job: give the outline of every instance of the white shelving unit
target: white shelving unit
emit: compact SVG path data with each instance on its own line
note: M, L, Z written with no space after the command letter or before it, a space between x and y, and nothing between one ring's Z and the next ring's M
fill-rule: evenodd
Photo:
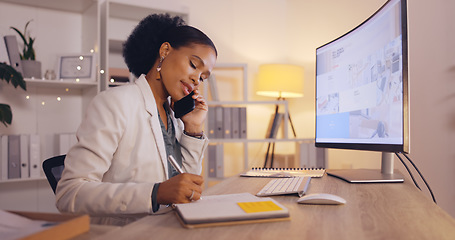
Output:
M36 134L40 136L40 159L43 160L58 154L56 134L63 133L74 133L79 125L88 104L99 91L99 75L96 81L86 82L34 79L25 79L27 90L17 89L3 81L0 82L0 102L11 105L13 113L13 124L7 127L0 126L1 135L24 134ZM11 10L6 14L0 16L2 31L17 37L20 43L20 38L13 32L7 32L6 26L15 26L20 29L19 23L33 19L32 23L29 28L36 39L34 47L37 53L37 60L41 61L43 76L46 69L53 69L57 73L56 64L59 55L67 53L86 53L92 50L97 54L99 47L100 26L98 1L85 0L60 1L56 0L0 0L1 8ZM0 209L28 211L57 212L55 205L55 196L46 179L42 170L39 178L27 178L0 180ZM48 26L48 22L53 22L52 26ZM99 62L99 57L94 58Z
M236 77L242 76L241 83L242 90L240 96L241 99L233 101L208 101L208 106L225 106L246 107L248 112L248 108L254 106L274 106L279 105L280 109L280 112L284 113L283 130L283 137L274 139L266 138L251 137L249 133L246 138L210 138L210 144L225 144L240 143L243 147L243 154L229 152L222 155L226 156L228 154L243 155L243 170L247 170L249 167L249 145L256 143L282 143L297 142L308 143L312 141L308 139L291 138L288 133L290 127L288 119L289 113L289 109L288 102L283 100L267 101L249 101L248 94L247 64L234 64L219 63L215 67L212 73L215 77L215 81L217 81L217 71L241 71L243 74L236 74ZM208 181L216 181L220 178L208 178L209 165L208 160L206 156L204 167L205 176ZM204 96L212 96L212 94L209 86L204 86L203 92ZM210 131L208 125L209 119L206 120L206 132ZM265 116L267 116L266 121L269 121L268 115L261 113ZM223 88L217 87L219 92ZM237 92L241 89L237 89L238 85L235 88ZM247 115L247 122L252 120L248 120L248 113ZM264 130L264 137L265 135L265 129ZM219 85L218 81L216 84Z
M0 81L0 103L8 103L13 108L13 124L8 127L0 126L0 135L7 134L40 134L41 146L41 160L57 155L55 150L56 144L55 134L62 133L74 133L79 125L85 112L87 105L97 93L106 89L110 86L109 68L126 68L122 55L122 44L133 29L142 18L152 13L169 13L173 15L178 15L188 22L188 14L183 6L176 4L157 2L141 3L144 5L137 5L119 0L73 0L69 1L53 0L0 0L0 9L10 9L0 16L0 34L16 34L8 31L10 26L22 28L21 24L33 18L33 23L30 27L33 37L36 37L35 48L43 67L42 71L53 68L57 74L57 57L61 54L73 54L94 52L96 61L96 81L92 82L61 81L57 80L25 79L27 86L27 91L13 88L11 84ZM42 172L41 177L37 178L0 180L0 209L28 211L57 212L55 205L55 197Z

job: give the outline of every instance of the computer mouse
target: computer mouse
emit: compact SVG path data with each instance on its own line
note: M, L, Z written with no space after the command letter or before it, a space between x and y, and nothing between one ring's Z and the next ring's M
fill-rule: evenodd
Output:
M299 198L296 202L303 204L319 204L330 205L345 204L346 200L336 195L325 193L315 193L313 194L308 194Z

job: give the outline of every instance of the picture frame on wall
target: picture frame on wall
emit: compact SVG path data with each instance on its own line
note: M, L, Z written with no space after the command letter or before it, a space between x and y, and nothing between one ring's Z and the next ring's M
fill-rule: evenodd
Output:
M70 55L62 55L58 57L58 79L65 81L96 81L96 63L94 54L74 54Z

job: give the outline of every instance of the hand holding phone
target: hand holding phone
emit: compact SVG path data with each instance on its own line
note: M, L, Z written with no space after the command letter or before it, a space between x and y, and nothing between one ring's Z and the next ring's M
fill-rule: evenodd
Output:
M195 100L191 97L194 95L194 91L191 92L191 93L179 100L174 103L174 110L175 116L176 118L180 118L182 117L193 110L194 110L195 106Z

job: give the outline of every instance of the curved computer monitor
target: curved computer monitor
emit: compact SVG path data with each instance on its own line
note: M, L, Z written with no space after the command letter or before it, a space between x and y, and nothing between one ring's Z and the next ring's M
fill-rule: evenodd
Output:
M315 137L316 147L378 151L382 152L382 170L327 170L328 174L339 177L350 182L403 182L403 178L393 171L393 152L409 152L408 76L407 11L406 0L389 0L378 10L365 21L350 31L336 39L316 49L316 132Z

